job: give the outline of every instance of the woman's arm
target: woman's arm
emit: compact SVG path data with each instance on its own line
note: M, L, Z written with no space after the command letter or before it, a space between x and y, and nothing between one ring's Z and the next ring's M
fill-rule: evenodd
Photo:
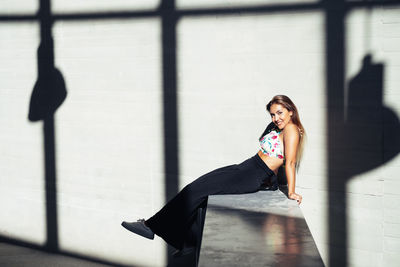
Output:
M290 124L285 127L283 139L284 143L285 162L285 169L288 186L288 197L291 199L297 200L300 205L302 198L300 195L295 193L296 172L295 168L296 164L296 156L299 143L300 136L297 128L295 124Z

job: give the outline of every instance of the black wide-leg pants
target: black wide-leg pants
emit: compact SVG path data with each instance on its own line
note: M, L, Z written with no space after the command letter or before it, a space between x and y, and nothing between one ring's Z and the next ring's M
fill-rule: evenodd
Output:
M234 194L252 193L258 191L264 183L275 175L262 160L257 154L241 163L220 168L210 172L200 177L185 187L158 212L146 221L146 223L154 233L163 238L169 244L178 249L182 249L187 244L191 234L190 232L197 215L197 209L206 207L209 195Z

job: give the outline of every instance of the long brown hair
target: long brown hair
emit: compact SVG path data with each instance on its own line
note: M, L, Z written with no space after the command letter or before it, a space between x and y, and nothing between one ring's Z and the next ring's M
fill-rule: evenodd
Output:
M292 113L291 120L297 127L298 128L300 137L299 144L296 155L296 167L298 170L303 153L305 140L306 138L306 133L304 128L301 122L297 108L290 98L285 95L275 95L267 105L266 108L269 113L270 109L273 104L279 104L285 107L289 112L291 111Z

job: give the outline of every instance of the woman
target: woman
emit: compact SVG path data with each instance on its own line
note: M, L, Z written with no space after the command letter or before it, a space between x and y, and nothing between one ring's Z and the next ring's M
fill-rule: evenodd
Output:
M129 230L146 238L153 239L156 233L168 243L179 250L193 246L193 228L198 209L206 207L209 195L251 193L260 190L262 185L269 182L276 175L279 168L285 163L285 170L288 186L288 197L301 203L302 197L295 192L295 173L301 157L305 134L296 106L287 96L277 94L267 105L267 109L271 116L272 120L260 138L260 149L256 155L239 164L231 165L217 169L200 177L185 187L158 212L146 221L142 219L131 223L123 221L122 226Z

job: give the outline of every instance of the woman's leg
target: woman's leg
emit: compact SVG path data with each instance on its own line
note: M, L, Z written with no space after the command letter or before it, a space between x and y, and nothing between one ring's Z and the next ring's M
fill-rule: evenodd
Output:
M226 194L238 194L256 192L265 179L273 172L267 173L256 161L254 157L236 165L232 165L217 169L200 177L185 187L158 212L146 221L146 225L156 234L163 238L166 242L178 249L181 249L184 243L186 235L191 227L197 214L197 208L205 206L209 195Z

